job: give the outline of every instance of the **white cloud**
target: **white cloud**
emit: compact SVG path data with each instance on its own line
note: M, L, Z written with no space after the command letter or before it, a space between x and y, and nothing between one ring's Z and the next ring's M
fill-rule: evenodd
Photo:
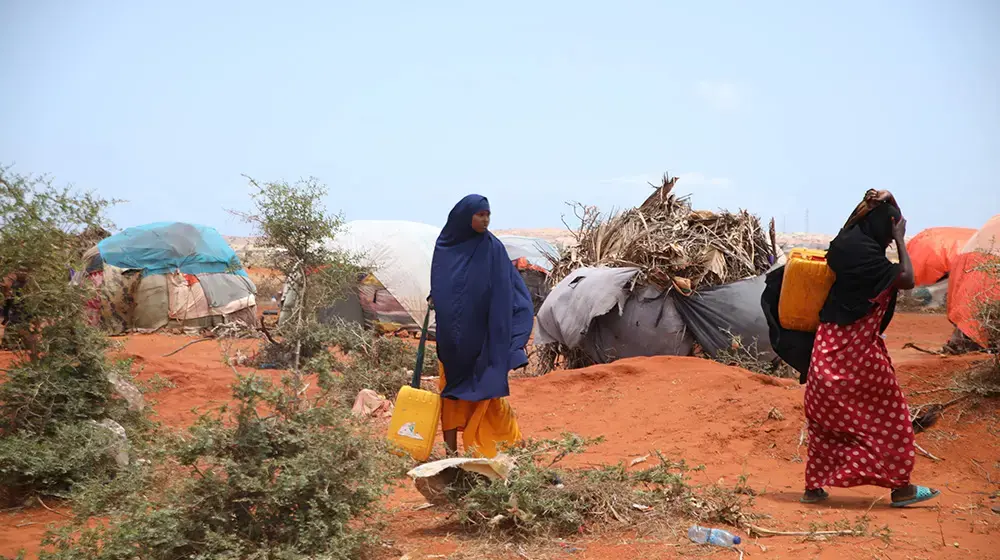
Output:
M732 180L722 177L711 177L699 172L688 172L675 175L678 179L678 188L682 190L703 187L726 188L732 185ZM603 180L600 183L628 186L647 186L650 184L658 186L662 183L662 175L639 174Z
M696 94L714 108L721 111L736 111L743 105L744 97L740 87L732 83L722 82L701 81L696 84Z

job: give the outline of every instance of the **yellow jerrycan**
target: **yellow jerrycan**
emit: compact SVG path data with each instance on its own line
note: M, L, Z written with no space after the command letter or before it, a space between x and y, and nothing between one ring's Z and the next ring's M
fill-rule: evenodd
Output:
M820 323L819 315L835 279L835 275L826 263L826 251L797 248L790 251L784 273L778 307L779 321L782 327L789 330L808 332L816 332Z
M390 442L417 461L425 461L430 457L435 441L442 408L439 394L420 389L420 384L427 339L431 307L430 304L424 319L411 385L401 387L396 399L393 414L389 424L387 436Z

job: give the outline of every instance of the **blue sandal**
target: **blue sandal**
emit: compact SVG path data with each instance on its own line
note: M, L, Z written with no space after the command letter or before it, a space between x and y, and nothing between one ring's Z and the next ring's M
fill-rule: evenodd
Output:
M930 500L940 495L940 491L931 489L923 486L916 486L916 491L914 497L906 500L898 501L892 501L890 505L895 508L902 508L922 502Z

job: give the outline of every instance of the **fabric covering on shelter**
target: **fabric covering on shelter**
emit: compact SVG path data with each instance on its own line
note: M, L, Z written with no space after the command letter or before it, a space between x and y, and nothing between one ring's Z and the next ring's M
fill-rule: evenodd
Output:
M625 287L632 283L639 271L639 268L598 268L584 267L575 270L564 278L551 292L539 311L537 316L538 328L536 338L536 344L560 343L571 348L581 348L584 339L594 319L603 315L617 307L620 314L624 309L629 294Z
M976 319L977 307L985 301L1000 299L1000 284L995 276L976 268L992 259L1000 258L1000 215L995 215L966 243L954 260L949 281L947 300L948 318L961 332L984 348L988 343L984 332Z
M227 272L246 275L235 252L214 228L177 222L161 222L127 229L98 243L101 258L105 263L124 269L141 269L144 275L164 274L176 271L191 274Z
M707 354L714 356L717 352L731 348L735 337L739 338L741 344L764 360L771 360L775 357L770 344L768 322L760 306L761 296L765 288L765 275L727 284L702 288L688 297L673 291L675 304L684 323Z
M412 325L421 325L428 306L427 298L430 293L430 272L435 242L440 231L431 225L415 222L384 220L359 220L346 223L341 232L327 244L329 248L345 252L358 257L362 266L372 271L381 288L388 292L409 316ZM391 304L383 298L379 301L376 292L381 290L375 289L361 293L362 305L370 304L380 310ZM432 310L430 324L435 325L435 317ZM366 293L372 297L366 300Z
M950 274L952 262L972 236L976 233L976 229L952 227L936 227L923 230L907 242L907 248L914 270L915 286L927 286L937 283Z
M208 307L220 313L224 314L256 304L253 293L255 289L248 278L240 275L230 274L202 274L197 276L197 281L201 284L208 302Z
M76 282L87 276L99 289L97 297L88 304L93 311L91 319L113 334L131 330L154 331L167 326L203 328L234 320L240 320L251 324L255 321L256 287L247 275L235 253L218 232L209 227L181 223L158 223L131 228L102 240L84 254L87 265L86 274L73 277Z
M582 344L584 350L595 363L607 363L620 359L664 355L690 355L695 341L685 324L672 297L654 286L644 286L628 296L620 313L613 309L594 319Z
M537 344L557 342L571 348L581 348L596 363L605 363L624 358L663 355L690 355L695 341L710 355L731 347L734 337L739 337L742 343L766 360L775 358L768 334L768 324L759 303L766 282L763 276L729 284L701 289L689 296L648 286L630 287L639 269L633 268L579 268L553 289L538 315Z

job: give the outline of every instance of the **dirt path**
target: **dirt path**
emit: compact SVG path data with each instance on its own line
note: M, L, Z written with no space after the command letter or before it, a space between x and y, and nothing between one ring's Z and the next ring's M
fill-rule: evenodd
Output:
M767 378L695 358L666 357L630 360L576 371L556 372L542 378L512 380L512 399L524 432L542 438L569 431L608 439L569 464L581 465L627 461L655 450L707 467L693 482L734 484L743 475L758 493L754 511L770 516L759 525L782 530L807 530L812 526L830 526L842 520L853 523L869 511L871 528L886 526L892 531L889 545L878 538L839 538L815 543L787 536L752 541L745 547L747 556L778 559L889 558L896 559L991 558L1000 547L1000 515L990 512L990 494L1000 489L993 481L1000 481L1000 415L995 401L986 406L951 409L930 432L918 436L918 443L945 460L939 463L920 457L913 480L942 489L943 495L931 505L898 512L887 507L887 492L875 488L835 489L829 504L808 507L798 503L806 448L798 444L803 423L802 389L795 381ZM653 540L629 533L587 538L524 555L513 548L486 549L482 543L461 538L446 512L435 509L412 511L425 500L408 485L392 495L389 536L395 549L414 558L543 558L644 559L701 556L711 552L687 544L682 535L658 535ZM199 343L170 358L161 357L188 341L180 336L128 337L122 351L143 366L142 376L160 375L177 386L156 396L159 419L170 426L187 426L195 417L192 406L214 406L228 400L233 371L223 363L216 342ZM947 399L949 392L915 394L944 387L955 372L967 367L970 358L941 358L902 348L908 341L927 348L940 347L952 330L943 316L900 314L887 335L900 379L913 403ZM60 521L58 516L40 508L0 514L0 554L13 554L20 546L35 551L45 523ZM732 551L718 550L711 557L736 558ZM783 419L768 418L774 408Z

